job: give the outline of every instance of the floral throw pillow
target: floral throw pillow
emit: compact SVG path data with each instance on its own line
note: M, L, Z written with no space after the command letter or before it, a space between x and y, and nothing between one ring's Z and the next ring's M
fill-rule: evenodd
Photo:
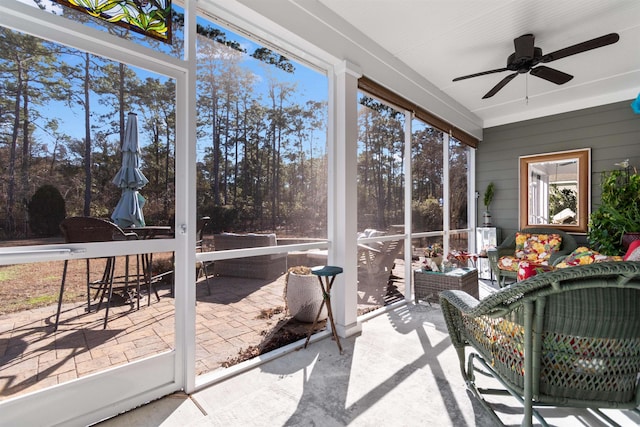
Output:
M618 256L610 256L601 254L594 250L584 247L579 247L565 258L562 262L556 265L556 268L564 268L574 266L585 265L599 262L616 261L622 261L624 257Z
M524 249L526 240L530 237L530 234L517 232L516 237L515 256L520 259L524 258Z
M501 270L510 271L517 271L520 259L510 256L504 256L499 258L498 264L498 268Z
M562 243L562 237L558 234L518 233L516 235L516 258L536 262L544 261L548 260L553 253L559 251Z

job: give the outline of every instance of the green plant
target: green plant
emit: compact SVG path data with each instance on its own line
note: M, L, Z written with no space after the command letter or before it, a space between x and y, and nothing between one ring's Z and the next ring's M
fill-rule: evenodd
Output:
M217 206L210 202L198 209L203 215L211 216L211 220L207 226L207 232L214 233L214 234L234 230L239 224L240 212L238 208L229 205Z
M486 210L488 210L494 196L495 188L495 184L491 181L487 186L487 187L484 194L484 204L486 208Z
M607 172L603 172L601 187L601 204L590 216L588 236L589 244L595 249L605 254L614 255L623 253L622 240L623 233L640 232L640 176L636 173L630 173L629 169Z
M438 228L442 222L442 213L443 209L440 205L438 200L434 198L430 198L420 201L412 201L412 219L414 228L418 229L433 230Z
M549 201L549 215L550 217L562 211L567 208L574 212L577 212L577 193L575 190L568 188L558 188L558 185L554 184L550 186Z
M60 235L59 223L66 217L66 211L64 199L57 188L51 185L44 185L38 188L28 203L29 223L30 230L37 236L42 237L48 237Z

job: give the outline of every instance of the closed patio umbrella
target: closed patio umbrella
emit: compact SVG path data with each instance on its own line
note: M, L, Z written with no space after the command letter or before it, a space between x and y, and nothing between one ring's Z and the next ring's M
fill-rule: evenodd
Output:
M122 148L122 166L112 181L117 186L122 189L122 195L111 217L111 218L120 228L131 227L140 227L145 226L144 216L142 211L145 201L144 197L137 191L149 182L139 168L140 158L140 148L138 142L137 115L129 112L127 120Z

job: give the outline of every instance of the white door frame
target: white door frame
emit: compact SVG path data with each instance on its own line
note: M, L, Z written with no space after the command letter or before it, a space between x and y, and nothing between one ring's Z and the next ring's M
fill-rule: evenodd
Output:
M187 372L193 372L194 361L185 356L185 349L193 349L195 300L195 287L185 285L195 283L195 270L186 266L195 264L195 168L189 166L195 164L195 66L186 61L170 57L132 42L26 5L13 0L4 0L0 6L0 25L12 29L166 76L176 81L176 208L175 239L170 239L109 243L33 246L6 248L0 251L0 264L25 263L56 259L61 260L156 252L175 251L175 337L174 350L121 366L112 368L55 386L0 402L1 423L8 425L33 425L90 424L183 388ZM194 58L195 40L185 41L185 50ZM188 0L184 11L188 18L187 8L195 9L192 0ZM188 21L195 29L195 17Z

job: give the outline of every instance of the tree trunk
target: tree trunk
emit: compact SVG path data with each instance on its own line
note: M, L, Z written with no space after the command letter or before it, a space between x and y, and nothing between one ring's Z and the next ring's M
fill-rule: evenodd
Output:
M215 92L215 86L212 90L212 115L213 149L213 169L212 173L214 181L213 186L214 205L219 207L220 203L220 147L219 130L217 126L217 96Z
M126 107L125 102L125 81L126 77L125 66L123 63L119 63L119 90L118 94L119 110L120 136L120 148L121 150L124 142L125 126L125 111Z
M85 183L83 216L90 216L90 209L92 198L92 181L91 172L92 158L91 160L92 148L90 122L90 57L89 53L85 53L85 60L84 93L85 120L84 163Z
M6 226L9 236L13 236L15 231L15 215L14 211L16 184L15 167L17 159L17 144L19 132L20 116L20 103L22 87L22 73L21 66L18 62L18 69L16 73L17 77L16 88L16 95L14 101L14 120L10 151L9 164L9 180L7 194L7 204L6 208L7 214L7 222Z
M31 154L31 149L29 127L29 98L28 94L29 90L29 84L28 80L24 80L24 90L22 90L23 100L23 135L21 167L21 186L22 204L21 206L24 211L23 220L24 218L23 235L27 237L28 231L28 221L27 206L29 190L29 169Z
M169 119L165 115L166 134L165 157L165 174L164 187L163 214L166 219L169 215L169 175L170 165L169 165L171 157L170 154L170 146L171 134L170 123Z

